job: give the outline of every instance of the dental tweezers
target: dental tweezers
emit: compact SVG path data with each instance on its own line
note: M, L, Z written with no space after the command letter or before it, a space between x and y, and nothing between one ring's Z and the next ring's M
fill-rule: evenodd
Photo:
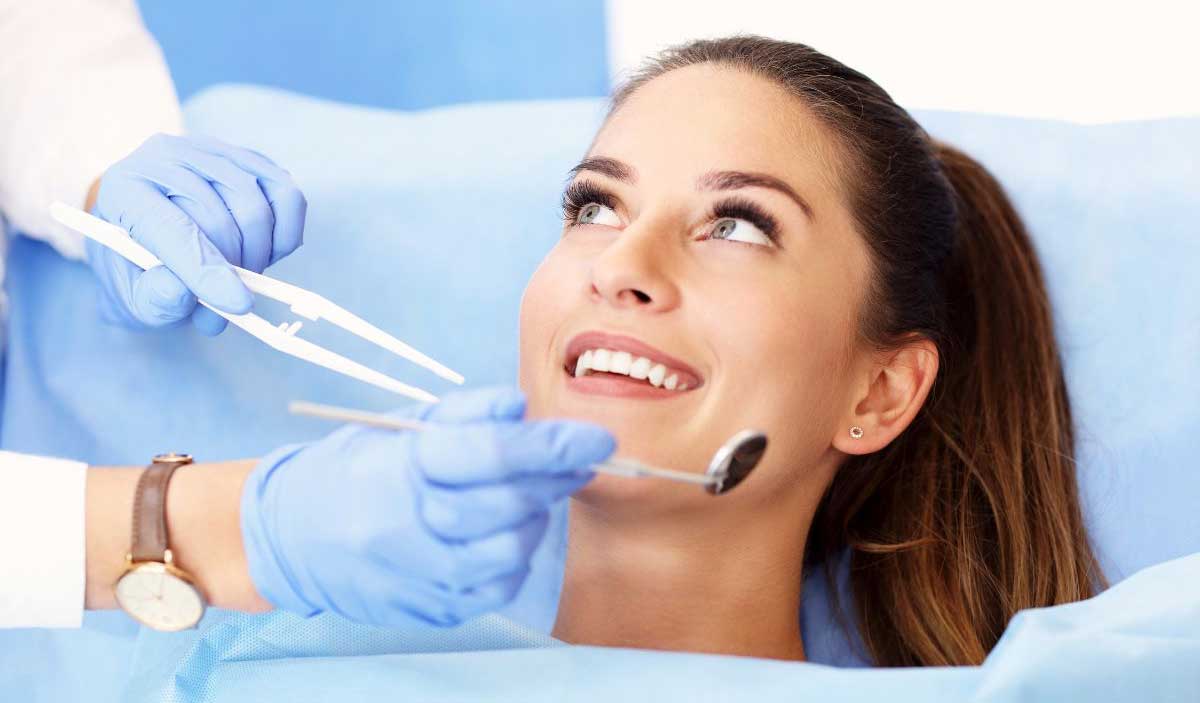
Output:
M356 336L367 340L440 376L457 384L463 384L464 377L319 295L305 289L233 265L235 272L248 289L260 295L288 304L292 312L311 321L324 319ZM253 313L237 315L222 312L200 299L199 303L278 351L378 387L425 402L437 402L437 397L424 390L404 383L296 336L303 323L299 320L275 325ZM50 207L50 214L56 221L107 247L144 270L163 265L160 260L134 240L126 230L64 203L55 201Z

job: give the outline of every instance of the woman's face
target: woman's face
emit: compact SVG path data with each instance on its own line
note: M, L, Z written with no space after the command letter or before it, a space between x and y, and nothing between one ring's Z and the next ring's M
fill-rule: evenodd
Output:
M618 455L699 474L721 442L745 427L765 431L771 441L763 462L747 481L718 502L771 503L803 493L814 502L837 461L831 445L855 399L851 375L858 362L857 317L868 269L865 246L854 230L838 184L839 156L832 139L799 101L765 79L725 67L703 65L674 70L643 85L607 120L567 188L563 235L530 280L521 308L520 382L529 399L530 417L579 417L608 427L619 441ZM707 507L714 499L690 485L600 475L578 495L580 500L652 511ZM590 370L576 372L583 352Z

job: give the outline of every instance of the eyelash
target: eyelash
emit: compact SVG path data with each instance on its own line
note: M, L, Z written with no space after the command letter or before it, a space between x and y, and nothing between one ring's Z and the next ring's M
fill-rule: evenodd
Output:
M742 219L754 225L773 243L778 245L778 235L779 227L776 219L758 204L746 198L734 196L715 203L710 213L710 222L722 219ZM759 245L734 240L733 242L755 246Z
M777 220L758 204L746 198L734 196L715 203L709 213L709 221L724 219L741 219L749 222L759 229L774 243L778 244L778 236L779 226ZM562 216L567 225L573 224L584 207L591 203L597 203L615 210L617 199L609 192L586 179L570 183L562 195ZM756 245L733 240L732 243Z
M574 223L583 207L591 203L597 203L616 210L616 197L587 180L572 182L565 190L562 197L562 209L564 221L569 225Z

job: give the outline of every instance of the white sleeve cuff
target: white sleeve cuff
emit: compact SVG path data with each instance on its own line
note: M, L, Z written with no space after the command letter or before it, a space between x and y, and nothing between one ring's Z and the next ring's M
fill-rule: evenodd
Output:
M47 241L66 257L82 259L85 254L82 236L58 224L48 214L48 204L57 199L82 208L90 185L109 167L157 132L181 133L183 128L179 102L160 48L144 27L135 0L57 0L32 2L0 2L0 45L5 53L0 65L0 83L4 90L0 122L0 207L12 230Z
M81 626L84 607L86 576L85 505L86 463L0 451L0 628L40 627L45 628L72 628Z

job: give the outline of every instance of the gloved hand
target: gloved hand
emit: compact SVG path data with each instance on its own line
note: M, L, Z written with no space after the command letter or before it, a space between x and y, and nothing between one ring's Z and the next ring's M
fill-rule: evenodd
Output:
M128 230L132 237L166 264L145 272L105 247L87 239L88 259L104 290L101 312L107 320L135 328L157 328L172 325L190 317L198 330L215 336L226 327L225 319L196 304L196 296L228 313L248 313L254 300L228 263L258 272L294 251L301 244L307 203L288 173L263 155L209 138L155 135L102 175L93 214Z
M550 505L578 490L594 476L589 467L612 453L615 439L599 426L573 421L522 421L525 397L515 388L452 393L439 403L405 415L440 425L426 431L396 431L347 426L314 443L280 450L264 458L248 478L242 494L241 527L250 575L260 595L277 607L305 615L332 611L357 622L393 626L419 622L450 626L504 605L516 595L530 570L530 558L545 533Z

